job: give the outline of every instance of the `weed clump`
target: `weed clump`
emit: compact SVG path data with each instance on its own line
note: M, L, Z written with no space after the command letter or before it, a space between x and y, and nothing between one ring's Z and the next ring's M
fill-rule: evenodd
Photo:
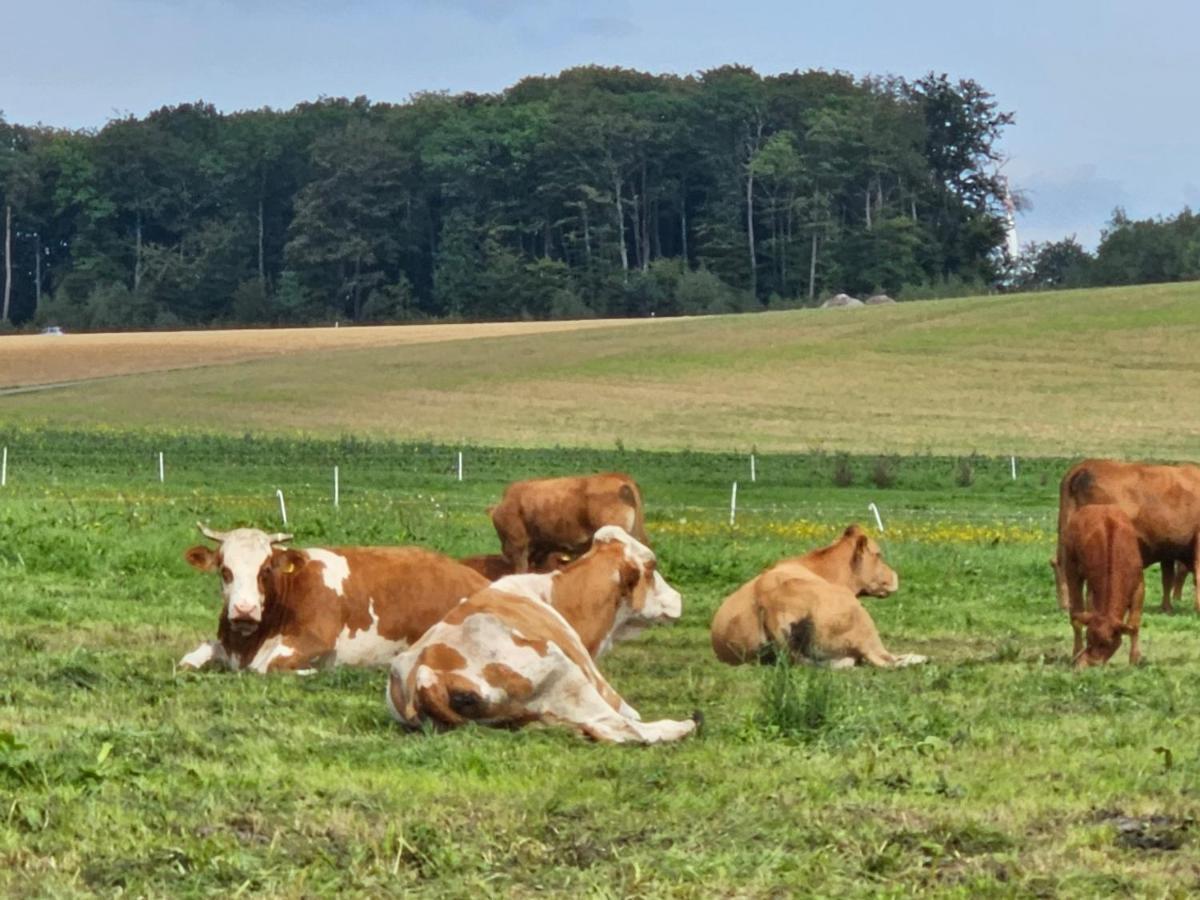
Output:
M970 487L974 482L974 469L969 458L959 458L957 462L955 476L955 483L961 487Z
M834 724L839 708L839 696L833 675L828 669L814 666L798 666L791 663L788 653L780 653L774 663L763 667L761 692L755 722L761 730L776 736L812 741L824 735Z
M841 487L847 487L853 484L854 480L854 473L848 456L844 454L840 454L835 460L832 478L834 485Z
M871 473L870 479L875 486L883 489L892 488L896 484L898 463L894 457L876 457Z

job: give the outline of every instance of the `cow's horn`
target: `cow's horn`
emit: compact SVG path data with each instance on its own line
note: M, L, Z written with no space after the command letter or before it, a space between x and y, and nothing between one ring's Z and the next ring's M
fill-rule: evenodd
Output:
M206 537L221 544L225 540L228 534L227 532L221 532L210 529L201 522L197 522L197 526L200 532Z
M272 544L279 544L293 540L293 535L289 533L281 533L275 533L268 535L269 542Z

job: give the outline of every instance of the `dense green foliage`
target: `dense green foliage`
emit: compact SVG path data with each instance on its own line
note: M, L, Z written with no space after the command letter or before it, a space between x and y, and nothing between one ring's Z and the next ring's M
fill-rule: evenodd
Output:
M1165 218L1132 220L1118 207L1102 234L1098 248L1094 254L1085 250L1073 236L1056 242L1034 243L1026 246L1015 265L1012 284L1019 289L1067 288L1173 282L1200 279L1200 216L1186 207L1177 215Z
M682 78L592 67L526 79L498 95L420 95L401 105L329 98L284 111L262 110L223 114L204 102L163 108L143 118L116 119L94 134L0 124L0 210L11 212L11 305L0 318L96 328L244 322L302 322L347 318L379 321L431 317L495 318L719 312L775 306L839 290L863 292L956 279L972 284L993 279L1004 232L996 144L1011 119L978 84L931 74L917 80L865 79L814 70L763 77L748 68L729 66Z
M1122 652L1105 670L1069 671L1069 628L1054 604L1048 559L1057 476L1067 461L1029 460L1014 483L1004 459L972 457L967 486L953 457L899 457L891 488L863 487L876 459L847 456L853 487L835 487L833 456L761 456L758 483L742 482L739 524L727 526L728 481L746 474L744 455L470 448L466 482L453 480L453 446L23 431L9 429L10 469L0 511L0 889L4 895L275 896L418 894L658 896L901 895L1007 896L1186 895L1196 887L1200 726L1195 616L1149 613L1143 625L1146 664L1131 670ZM457 553L486 551L496 542L483 511L510 477L620 467L641 480L664 575L685 594L684 620L616 647L602 662L606 676L646 716L706 715L704 733L675 747L600 747L555 730L500 731L471 727L447 734L406 734L388 721L380 672L339 670L305 678L176 673L172 664L216 626L217 584L185 566L180 552L198 539L192 523L279 525L273 489L284 488L297 543L413 541ZM773 560L825 541L850 519L863 519L873 499L886 516L883 550L902 576L896 596L866 602L891 650L930 654L930 665L892 672L725 668L710 655L706 625L723 594ZM342 464L342 507L331 508L329 475L332 463ZM167 484L158 485L154 453L166 451Z

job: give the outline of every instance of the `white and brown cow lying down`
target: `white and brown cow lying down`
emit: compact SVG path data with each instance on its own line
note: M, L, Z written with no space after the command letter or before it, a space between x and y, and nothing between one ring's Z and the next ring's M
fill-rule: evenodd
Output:
M211 664L263 673L280 670L306 670L329 665L382 666L415 641L461 599L488 585L484 576L440 554L413 547L349 547L294 549L279 546L292 536L245 528L220 533L199 525L201 532L217 544L215 549L200 545L185 551L185 560L198 570L219 572L223 602L216 641L205 642L180 660L180 667L198 669Z
M857 598L863 594L883 598L898 589L899 577L883 560L878 547L857 524L853 524L832 545L776 563L726 598L716 613L711 628L712 646L719 660L728 664L773 660L780 650L786 650L794 662L824 663L837 668L863 663L886 668L926 662L926 657L914 654L894 656L884 648L873 620Z
M548 575L515 575L498 581L455 607L409 650L397 656L392 665L386 700L395 719L412 728L427 720L443 728L471 722L515 728L535 721L564 725L598 741L649 743L682 739L696 729L693 720L644 722L607 682L593 660L623 627L679 618L682 598L657 574L654 553L618 527L605 527L596 532L592 550L560 572Z

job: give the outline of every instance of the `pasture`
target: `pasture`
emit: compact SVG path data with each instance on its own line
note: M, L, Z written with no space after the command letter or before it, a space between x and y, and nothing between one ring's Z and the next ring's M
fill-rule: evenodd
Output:
M812 310L636 323L456 325L116 337L0 338L0 386L202 364L183 371L145 371L2 399L0 422L31 425L324 435L529 447L571 446L725 450L740 449L963 454L1195 456L1200 448L1200 406L1185 401L1200 392L1200 366L1193 351L1200 333L1200 283L900 304L859 310ZM552 335L529 331L550 327L568 329Z
M1057 481L1066 459L1025 459L1014 482L1006 458L909 455L890 460L891 487L873 485L874 456L762 453L751 485L745 453L613 449L467 449L465 481L454 480L454 446L340 439L16 428L31 408L17 397L4 400L0 443L10 447L8 484L0 495L0 887L3 895L304 896L331 894L687 896L797 894L1089 896L1110 892L1183 896L1199 889L1200 621L1192 612L1157 614L1157 571L1151 570L1141 667L1128 667L1126 645L1106 669L1069 671L1070 627L1055 605L1049 568ZM418 543L456 554L488 551L496 541L483 510L512 478L612 468L639 479L663 573L684 595L684 619L619 646L601 662L612 684L649 718L704 712L703 734L676 746L641 748L598 746L553 729L404 734L386 716L383 672L338 670L304 678L175 672L174 661L216 630L217 582L186 567L181 551L199 540L193 523L280 525L274 489L283 489L297 544ZM931 664L906 670L837 672L722 667L710 654L706 625L724 594L776 558L826 542L851 520L867 522L869 501L883 509L883 551L902 577L896 596L866 602L890 650L929 654ZM111 386L142 383L124 379L62 396L69 421L94 404L93 417L128 427ZM168 377L157 383L195 421L198 415ZM728 526L728 487L740 480L738 524ZM331 506L332 465L342 467L341 508ZM157 483L157 451L165 450L167 483ZM199 372L199 397L217 381ZM839 467L851 485L832 483Z

